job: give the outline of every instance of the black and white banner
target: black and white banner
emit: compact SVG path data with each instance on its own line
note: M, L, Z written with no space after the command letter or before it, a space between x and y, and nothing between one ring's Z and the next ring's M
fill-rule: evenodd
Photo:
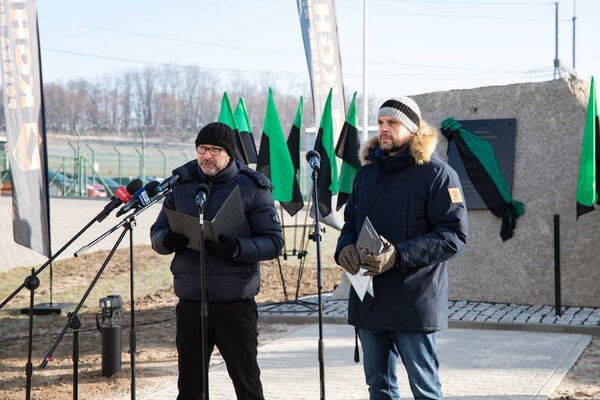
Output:
M2 57L2 76L8 152L13 185L13 233L15 242L50 257L49 211L46 138L43 110L42 81L41 77L36 4L36 0L0 0L0 41Z
M316 127L314 131L318 132L320 119L330 90L332 90L331 109L334 140L333 144L337 143L345 118L345 102L339 46L337 24L335 13L334 0L297 0L298 10L311 83ZM343 224L343 209L337 212L333 206L333 211L321 221L330 226L340 229ZM332 198L332 205L336 203L337 195Z

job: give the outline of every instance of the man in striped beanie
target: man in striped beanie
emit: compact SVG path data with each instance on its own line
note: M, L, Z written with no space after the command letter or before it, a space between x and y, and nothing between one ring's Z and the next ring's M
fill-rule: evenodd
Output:
M447 328L448 290L447 260L463 251L467 237L467 213L458 176L452 168L438 157L434 150L437 142L437 131L422 120L419 106L409 97L396 97L384 102L378 112L379 135L370 139L361 150L360 158L363 163L354 180L353 191L345 209L345 222L336 247L335 260L348 274L355 275L360 269L365 276L372 276L373 293L358 293L353 286L349 293L348 322L356 328L363 348L363 367L371 399L400 399L396 367L400 358L406 369L413 397L417 399L443 399L438 370L439 365L436 350L436 332ZM367 217L380 238L382 249L372 249L357 240Z

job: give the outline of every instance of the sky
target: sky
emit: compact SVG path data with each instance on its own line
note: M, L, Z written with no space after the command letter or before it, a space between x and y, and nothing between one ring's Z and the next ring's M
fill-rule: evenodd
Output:
M90 1L60 0L37 0L44 83L82 78L94 81L126 70L167 64L180 66L195 65L218 74L225 91L230 78L238 75L259 79L272 79L274 87L307 86L309 77L295 0L114 0ZM395 96L553 79L555 52L555 2L539 0L473 0L469 1L433 0L368 0L368 89L370 96L383 99ZM558 54L563 65L573 68L573 23L574 7L576 16L575 69L583 79L589 80L592 75L600 79L600 0L560 0L559 5ZM353 91L363 92L363 1L357 0L335 0L345 93L349 96Z

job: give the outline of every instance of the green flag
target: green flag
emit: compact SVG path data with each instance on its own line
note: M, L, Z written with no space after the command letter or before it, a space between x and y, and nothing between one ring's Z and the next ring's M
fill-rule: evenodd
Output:
M600 118L598 112L595 90L594 78L592 76L591 83L590 92L583 136L582 148L576 198L577 202L577 210L576 208L577 219L582 215L594 210L594 204L599 202L598 190L600 190L600 162L598 158L600 154L598 150L600 143L599 137L600 133Z
M339 210L348 200L352 191L354 178L360 167L359 153L360 143L358 136L358 123L356 109L356 100L357 92L355 92L347 113L345 122L343 126L335 149L337 157L341 158L342 162L339 180L339 191L336 210Z
M218 121L227 125L234 131L236 142L236 154L233 156L248 166L248 159L241 140L236 122L227 93L225 91L222 100L220 113Z
M288 202L292 200L293 186L295 175L291 157L287 147L284 135L274 102L271 88L269 88L269 95L260 146L257 164L257 170L267 176L271 181L274 187L273 192L273 198L281 202Z
M501 231L500 235L503 241L510 239L516 226L516 219L525 213L524 204L512 198L505 179L495 154L494 148L490 142L471 133L462 127L461 123L452 118L446 118L441 125L441 132L449 142L454 142L465 168L466 172L477 192L489 210L496 216L502 219Z
M332 89L330 89L321 118L319 131L315 143L314 150L320 154L320 163L321 167L319 171L317 184L318 192L318 205L319 211L324 218L331 213L332 209L331 201L333 196L338 193L338 174L337 163L334 150L334 138L331 103L332 99Z
M287 145L291 158L294 171L294 176L292 200L289 202L281 202L281 206L292 216L293 216L304 207L304 203L300 188L298 181L298 177L300 173L300 162L301 140L303 106L303 99L301 96L296 115L287 140Z
M253 163L254 165L257 161L257 152L252 132L246 107L243 98L240 98L234 113L235 120L237 125L242 144L248 159L248 163Z

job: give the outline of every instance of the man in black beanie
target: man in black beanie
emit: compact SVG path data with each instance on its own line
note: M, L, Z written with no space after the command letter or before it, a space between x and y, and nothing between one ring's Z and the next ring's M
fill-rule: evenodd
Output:
M257 307L254 297L258 294L260 285L259 262L277 257L283 245L282 230L271 192L273 186L266 177L233 158L236 149L234 133L227 125L217 122L206 125L201 129L195 141L197 158L185 164L189 177L173 187L173 191L165 199L162 210L151 228L151 238L153 249L162 254L176 253L170 266L174 277L174 290L179 300L176 309L177 322L178 378L179 400L203 398L203 378L201 325L202 321L199 255L197 251L188 248L189 239L170 230L165 210L172 210L194 216L199 215L194 199L199 184L208 184L210 190L204 209L204 218L211 221L234 188L239 187L246 218L235 233L235 237L221 237L218 243L205 239L205 285L208 308L208 355L217 347L224 359L238 399L264 399L257 357Z

